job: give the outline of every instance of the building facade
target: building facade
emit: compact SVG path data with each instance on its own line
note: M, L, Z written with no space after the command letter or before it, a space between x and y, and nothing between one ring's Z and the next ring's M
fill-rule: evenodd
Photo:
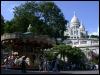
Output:
M66 27L66 31L64 32L64 36L68 36L70 37L63 41L63 43L67 44L65 45L70 45L74 47L75 46L80 48L84 51L82 52L86 52L86 50L88 47L89 51L92 51L96 53L97 54L99 54L99 39L95 38L88 38L87 35L88 37L88 32L86 31L84 26L81 20L81 23L77 17L76 16L74 11L74 15L71 20L67 25Z
M84 25L83 24L81 20L81 24L78 18L76 17L75 12L73 18L72 16L71 22L67 24L66 30L64 34L65 36L69 36L69 37L74 39L77 38L75 39L82 38L86 38L88 34L86 30L85 29Z

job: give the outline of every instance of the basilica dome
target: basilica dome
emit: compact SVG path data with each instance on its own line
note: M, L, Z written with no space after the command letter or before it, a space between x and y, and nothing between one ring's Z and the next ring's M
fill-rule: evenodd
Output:
M79 20L76 16L74 11L74 16L72 17L71 22L70 21L72 28L74 26L78 26L79 28L80 24Z
M82 31L86 31L85 30L84 26L80 26L80 30Z
M79 22L78 18L74 15L72 19L71 18L71 23L79 23Z
M83 25L82 20L81 22L81 26L79 27L81 31L82 29L84 32L85 28Z

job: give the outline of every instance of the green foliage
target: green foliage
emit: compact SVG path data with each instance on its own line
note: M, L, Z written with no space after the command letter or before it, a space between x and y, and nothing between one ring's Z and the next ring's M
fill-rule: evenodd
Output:
M54 46L52 51L56 52L57 56L59 54L62 56L59 58L63 58L65 62L65 57L69 58L68 59L68 63L69 62L77 63L84 62L85 55L79 48L75 47L72 48L70 45L66 45L68 46L61 44L63 45L56 45Z
M38 19L35 15L36 10L35 10L37 5L36 4L35 2L26 2L25 4L21 4L20 6L14 8L14 18L16 27L16 31L21 32L26 32L27 30L28 25L31 24L35 26L35 25L39 25L36 23L38 23Z
M27 30L27 26L28 28L29 24L31 24L33 28L32 31L34 34L43 35L49 35L51 37L55 37L55 40L58 36L59 37L63 38L63 33L65 29L65 25L67 22L64 17L62 12L61 11L58 7L58 6L53 3L55 2L38 2L32 1L28 2L28 0L26 3L22 4L21 5L14 8L14 14L13 23L15 24L12 24L12 20L10 23L10 21L6 23L6 27L5 28L6 32L26 32Z
M99 36L95 35L92 35L89 37L94 38L98 38L99 40Z
M71 52L71 54L70 52L71 58L70 57L69 55L69 59L71 59L73 60L71 61L75 63L84 62L85 55L79 48L75 47L74 47ZM76 59L77 59L77 60L76 61Z
M15 27L14 26L14 21L12 19L11 21L7 21L5 22L4 31L6 33L10 33L14 32Z
M46 56L46 59L50 61L54 59L55 56L53 52L49 51L48 53L47 51L45 58Z
M59 37L63 37L63 34L65 29L65 25L67 22L64 18L63 14L59 8L53 3L55 2L40 2L40 6L39 7L41 14L42 18L43 16L43 20L53 31L52 36L56 37L55 38Z
M4 18L1 14L1 34L5 33L4 32Z
M95 58L95 59L92 60L93 63L98 64L99 64L99 56L98 54Z

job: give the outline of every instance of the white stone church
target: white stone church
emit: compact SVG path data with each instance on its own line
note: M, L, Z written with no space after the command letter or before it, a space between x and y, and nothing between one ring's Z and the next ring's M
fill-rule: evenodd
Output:
M64 32L64 36L69 36L69 38L65 40L64 41L65 44L68 45L72 45L74 47L75 46L81 48L86 54L87 52L85 51L92 51L96 53L97 54L99 54L99 39L95 38L89 38L87 37L88 33L85 29L84 25L83 24L81 20L81 23L77 17L76 16L74 12L74 15L71 20L67 25L66 27L66 31Z
M82 38L86 38L87 34L87 31L86 31L84 26L83 26L82 22L80 23L78 18L76 16L74 12L74 15L70 23L70 26L68 23L67 28L67 29L65 33L65 35L71 36L69 37L74 39L77 38L75 39Z

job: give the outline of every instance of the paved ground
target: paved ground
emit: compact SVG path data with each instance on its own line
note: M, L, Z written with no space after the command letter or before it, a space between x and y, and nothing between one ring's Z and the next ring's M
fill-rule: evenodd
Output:
M21 70L12 70L8 69L10 70L3 70L5 69L1 70L1 74L99 74L99 70L91 71L66 71L54 72L50 72L52 71L49 72L43 71L39 72L41 71L27 71L27 73L22 73Z

